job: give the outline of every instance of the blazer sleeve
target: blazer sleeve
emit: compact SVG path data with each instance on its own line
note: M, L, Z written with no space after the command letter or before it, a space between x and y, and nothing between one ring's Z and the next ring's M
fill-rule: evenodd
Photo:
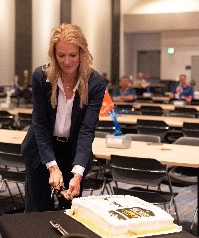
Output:
M99 120L99 114L103 99L106 87L106 81L96 72L95 71L92 77L89 82L89 90L88 105L86 106L86 110L83 118L78 136L76 151L76 154L74 160L73 165L77 164L82 166L86 168L86 167L91 157L92 149L92 143L94 139L96 126Z
M48 109L48 107L52 105L50 105L50 95L48 95L48 92L47 87L51 88L51 84L46 82L46 77L44 72L41 68L37 68L34 72L32 78L32 82L33 104L33 110L32 121L36 138L39 152L42 162L43 163L45 163L56 159L53 150L52 139L50 127L50 117ZM51 91L51 89L48 90Z

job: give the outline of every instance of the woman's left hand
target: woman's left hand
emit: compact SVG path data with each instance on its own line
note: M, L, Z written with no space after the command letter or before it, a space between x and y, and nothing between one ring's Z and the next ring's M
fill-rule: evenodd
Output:
M69 184L69 188L65 194L64 193L64 197L68 200L69 200L74 197L79 195L80 191L80 185L82 178L83 177L79 174L74 174L74 177L70 180Z

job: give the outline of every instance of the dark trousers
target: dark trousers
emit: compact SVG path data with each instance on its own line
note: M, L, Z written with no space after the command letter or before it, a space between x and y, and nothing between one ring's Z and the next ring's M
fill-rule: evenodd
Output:
M27 172L25 192L26 193L25 198L25 212L50 211L54 210L54 201L51 197L51 188L49 184L49 172L46 167L46 165L41 164L36 169L31 166L26 166L26 172ZM68 190L69 182L73 176L71 172L73 165L72 167L73 158L71 152L71 148L70 141L66 143L67 142L60 142L53 138L53 144L55 155L56 160L59 167L62 172L64 183L64 185ZM71 200L66 200L63 196L59 198L59 209L67 209L71 207ZM80 196L81 196L83 188L81 183Z

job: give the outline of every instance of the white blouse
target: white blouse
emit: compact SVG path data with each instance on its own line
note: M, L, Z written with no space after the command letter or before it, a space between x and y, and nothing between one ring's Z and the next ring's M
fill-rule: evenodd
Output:
M71 99L66 99L66 97L64 91L63 84L61 78L58 78L58 82L57 83L59 92L58 95L58 102L57 109L56 118L55 122L53 135L56 136L61 137L65 137L69 138L70 136L71 119L73 103L75 95L75 93L79 85L79 81L78 81L73 90L73 95ZM83 176L83 171L84 173L85 168L79 165L75 165L72 170L73 173L78 173ZM54 160L46 163L46 167L48 168L54 165L57 165L56 160Z

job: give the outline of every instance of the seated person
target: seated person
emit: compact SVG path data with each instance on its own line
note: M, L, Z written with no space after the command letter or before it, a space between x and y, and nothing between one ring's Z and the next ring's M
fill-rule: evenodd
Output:
M130 86L131 84L131 78L130 80L129 76L123 76L120 80L119 87L113 90L112 95L113 102L121 102L134 101L132 100L136 99L136 93L134 89Z
M101 74L103 75L102 76L106 81L107 85L107 89L111 88L112 84L111 85L111 81L108 77L106 72L105 72Z
M151 90L150 85L144 77L144 74L142 72L138 72L137 76L138 77L134 79L132 83L132 85L135 89L136 87L136 90L137 94L141 95L145 92L149 92L150 94Z
M19 82L19 78L18 75L14 75L13 80L13 84L11 88L10 93L11 97L19 97L21 93L22 90L23 92L23 87L20 86L18 82Z
M188 102L189 102L193 99L194 93L193 87L191 86L190 85L187 80L186 75L182 74L181 74L179 78L180 78L180 80L178 84L174 87L171 94L170 93L170 98L173 99L184 99Z

